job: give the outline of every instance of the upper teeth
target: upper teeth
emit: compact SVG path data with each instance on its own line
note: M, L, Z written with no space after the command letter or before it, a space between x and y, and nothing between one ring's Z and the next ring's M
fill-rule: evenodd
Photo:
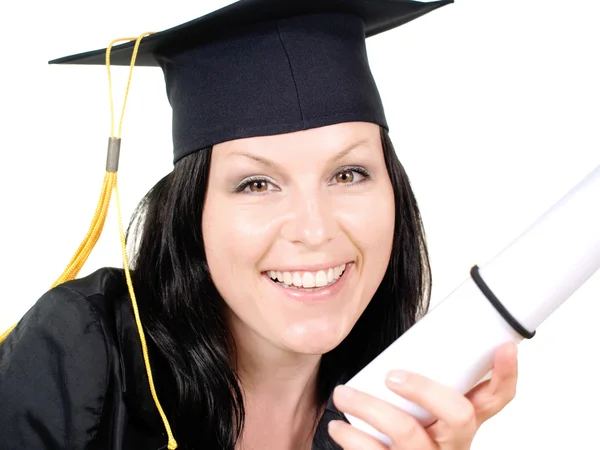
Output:
M320 270L315 272L308 272L268 271L268 276L272 279L283 283L289 286L294 286L304 288L322 287L337 281L346 268L346 264L342 264L342 265L324 270Z

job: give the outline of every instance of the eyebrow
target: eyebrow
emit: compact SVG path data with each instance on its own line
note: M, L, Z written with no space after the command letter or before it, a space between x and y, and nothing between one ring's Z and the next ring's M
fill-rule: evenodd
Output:
M369 143L369 141L365 139L358 141L353 144L335 155L330 159L330 162L336 162L342 159L354 150L360 147Z
M252 154L244 152L232 152L229 156L229 157L234 156L243 156L251 159L265 166L270 167L275 167L275 163L274 163L268 159Z
M257 155L241 151L232 152L229 156L243 156L253 160L264 166L273 168L277 166L274 162L270 160ZM331 158L330 157L330 162L336 162L342 159L354 150L364 145L369 143L367 139L363 139L354 143L350 146L339 152Z

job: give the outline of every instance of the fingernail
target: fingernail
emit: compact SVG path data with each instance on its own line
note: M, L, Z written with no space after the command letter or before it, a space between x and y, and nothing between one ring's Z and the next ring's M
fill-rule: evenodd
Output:
M344 385L340 385L335 388L335 390L339 399L344 400L349 400L354 394L354 389Z
M394 384L400 385L405 383L408 377L408 372L407 372L403 370L395 370L388 373L387 377L387 381Z

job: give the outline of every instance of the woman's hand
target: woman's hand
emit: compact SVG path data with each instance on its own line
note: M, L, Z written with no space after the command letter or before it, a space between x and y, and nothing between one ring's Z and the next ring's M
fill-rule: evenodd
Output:
M476 432L482 423L502 410L515 397L517 380L517 355L516 344L508 343L500 347L495 355L491 379L481 383L464 395L422 376L413 373L391 372L386 383L389 388L406 399L422 407L439 419L435 423L425 428L409 414L382 400L344 386L337 386L332 399L339 410L359 418L388 436L392 441L392 450L468 450ZM387 447L369 435L342 421L331 421L329 428L329 432L333 439L345 450L388 450Z

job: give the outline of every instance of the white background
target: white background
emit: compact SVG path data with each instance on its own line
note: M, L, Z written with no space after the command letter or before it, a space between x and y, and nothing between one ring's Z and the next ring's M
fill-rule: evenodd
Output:
M368 40L370 62L384 102L394 144L410 176L423 213L430 250L434 280L433 304L439 302L465 277L473 264L482 265L600 163L600 29L598 0L460 0L413 22ZM1 168L0 279L3 288L0 300L0 328L5 329L22 315L59 275L88 228L102 184L109 124L106 77L104 67L47 66L45 61L70 54L104 47L114 38L161 30L202 15L228 3L224 1L166 2L107 0L101 2L61 1L4 2L0 9ZM599 272L539 328L536 338L520 345L520 377L517 397L506 409L482 427L473 446L473 450L600 449L598 438L600 361L600 276ZM160 69L137 68L124 125L120 180L124 217L128 218L135 204L154 183L171 169L170 116ZM108 265L121 267L115 210L108 217L105 232L83 273ZM116 101L119 106L127 70L115 70Z

